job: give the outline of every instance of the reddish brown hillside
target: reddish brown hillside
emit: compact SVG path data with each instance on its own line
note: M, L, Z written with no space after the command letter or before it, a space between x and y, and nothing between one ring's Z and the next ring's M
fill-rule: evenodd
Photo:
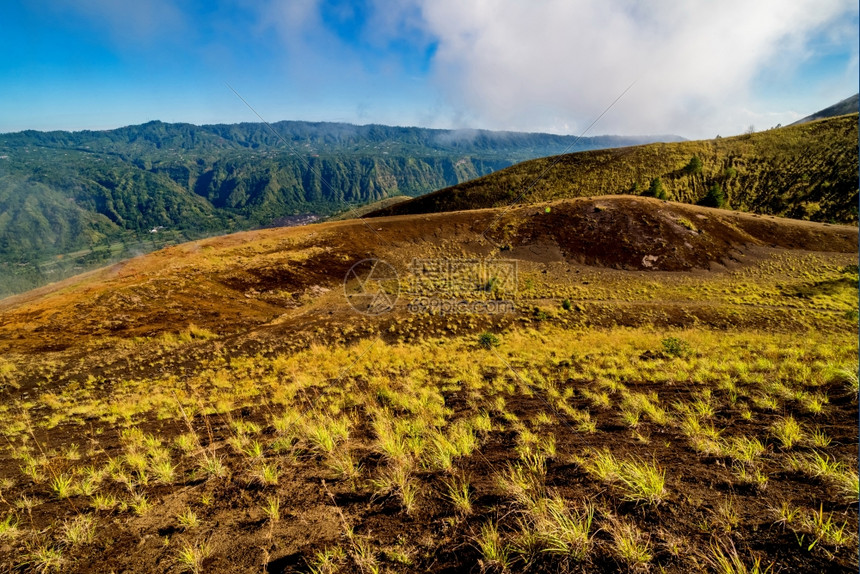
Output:
M220 333L238 332L277 319L303 313L310 303L322 297L343 305L342 280L353 263L372 256L391 262L404 277L413 257L457 256L511 258L534 264L558 262L617 269L675 272L730 264L742 253L754 247L853 254L857 249L857 228L790 220L692 206L644 198L624 196L576 199L510 209L494 209L325 223L304 227L253 231L183 244L0 302L0 350L41 351L66 349L79 337L148 336L193 325Z

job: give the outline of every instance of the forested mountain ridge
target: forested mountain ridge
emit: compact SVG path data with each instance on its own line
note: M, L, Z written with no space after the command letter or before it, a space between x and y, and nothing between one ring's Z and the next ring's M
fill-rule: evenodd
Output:
M858 113L858 104L860 104L860 94L855 94L849 97L810 115L803 118L790 125L802 124L821 119L854 113Z
M589 151L527 161L486 176L388 207L369 215L400 215L497 207L518 203L540 202L563 198L622 194L647 195L682 202L820 222L856 224L858 215L858 113L763 131L709 140L649 144L619 149Z
M54 131L45 132L30 130L0 135L0 145L15 147L26 145L73 148L114 153L128 160L157 151L193 150L197 152L270 148L284 149L287 142L299 151L320 152L359 152L375 149L371 146L382 144L384 150L397 152L446 153L454 152L473 153L482 152L512 159L552 153L572 145L574 150L616 147L656 141L678 141L684 138L670 135L646 136L605 136L581 137L552 134L465 129L451 130L371 124L367 125L327 122L283 121L271 124L253 123L198 125L153 121L143 124L110 130Z
M0 296L25 289L100 264L179 241L279 223L282 218L300 214L327 215L396 195L414 196L479 177L526 159L557 153L567 148L578 150L631 145L648 141L669 141L681 139L673 136L635 137L601 136L589 138L533 133L425 129L421 128L283 121L267 126L261 123L202 125L155 122L103 131L27 131L0 135Z

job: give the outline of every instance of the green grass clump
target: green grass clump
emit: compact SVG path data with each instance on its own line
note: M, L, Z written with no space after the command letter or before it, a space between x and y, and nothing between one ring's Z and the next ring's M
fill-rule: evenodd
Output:
M616 484L621 490L623 499L636 502L643 502L650 505L658 505L665 497L665 471L661 469L654 463L648 463L635 457L627 460L618 460L607 450L592 452L583 462L585 470L600 480Z
M554 497L547 500L544 513L537 518L537 529L540 538L544 545L543 552L578 561L582 561L587 557L591 544L591 530L594 517L594 508L588 505L583 512L575 512L568 508L564 500L559 497Z
M63 532L63 540L70 545L86 544L92 542L95 534L95 522L92 516L85 515L78 515L64 522L62 530Z
M631 522L625 521L618 521L610 528L613 544L613 548L617 557L630 568L636 569L644 567L653 559L653 551L649 538Z
M32 571L41 573L56 572L61 572L65 561L63 557L63 553L61 549L53 546L45 545L40 545L29 553L24 561L23 566L29 566Z
M445 482L448 498L454 506L458 513L464 515L468 515L472 513L473 507L469 481L464 477L453 477Z
M17 519L14 515L10 514L2 521L0 521L0 540L7 539L12 539L18 536L20 532Z
M749 563L741 557L734 544L730 539L727 543L716 541L712 541L710 545L710 555L706 556L706 560L712 567L717 574L769 574L773 569L773 563L766 567L762 567L761 558L753 556Z
M510 547L504 542L496 524L492 522L486 522L482 526L476 542L484 562L488 568L496 568L500 571L504 572L510 567L511 563Z
M211 556L212 548L207 542L193 544L186 542L176 554L176 561L184 572L190 572L193 574L199 574L204 571L203 568L204 561Z
M818 544L838 548L846 545L852 542L855 538L851 531L846 530L847 526L847 521L842 523L841 525L834 521L832 513L825 515L823 508L822 504L818 511L814 511L802 518L801 529L810 536L812 541L808 543L807 549L811 550ZM802 545L803 543L804 538L800 538Z
M191 508L187 508L177 515L177 520L179 524L183 529L188 530L196 528L200 525L200 520L196 513Z
M771 427L771 435L778 440L784 449L789 450L803 439L804 435L803 431L799 422L790 415L788 415L775 422Z
M51 482L51 487L57 498L62 499L68 498L74 494L74 479L72 476L63 474L55 477Z

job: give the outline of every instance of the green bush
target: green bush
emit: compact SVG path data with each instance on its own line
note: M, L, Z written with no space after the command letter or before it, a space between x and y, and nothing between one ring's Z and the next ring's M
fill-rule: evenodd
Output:
M481 347L488 349L499 346L500 340L495 334L487 332L480 334L478 341Z
M669 356L676 357L681 357L689 354L690 350L689 344L685 341L676 337L670 337L662 339L661 343L663 348L663 353Z
M720 185L715 183L710 188L706 196L702 200L700 204L704 206L719 208L724 207L726 203L726 199Z
M566 311L570 311L572 307L571 301L568 299L564 299L561 303L562 308Z

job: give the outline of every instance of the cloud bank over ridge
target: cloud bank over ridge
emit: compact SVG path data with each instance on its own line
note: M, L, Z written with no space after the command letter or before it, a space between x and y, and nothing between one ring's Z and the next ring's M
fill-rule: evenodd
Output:
M599 125L598 132L698 132L699 136L725 129L740 131L752 123L773 122L759 128L794 118L789 110L754 111L763 81L789 83L795 72L818 53L851 41L856 54L857 4L838 0L692 2L685 0L652 2L588 0L541 0L527 3L516 0L479 1L466 4L458 0L414 0L404 9L399 1L379 0L375 5L381 12L410 14L409 27L419 26L438 43L431 66L432 78L456 113L475 124L514 129L529 129L537 123L555 131L580 131L632 83L636 84ZM856 86L857 64L856 55L844 73ZM832 93L834 101L851 94ZM396 38L395 29L385 31ZM422 18L415 20L416 7Z

